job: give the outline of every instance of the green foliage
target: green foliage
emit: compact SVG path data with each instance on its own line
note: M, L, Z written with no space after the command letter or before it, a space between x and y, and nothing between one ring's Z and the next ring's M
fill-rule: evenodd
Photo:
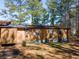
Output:
M43 9L45 8L42 7L42 3L38 0L8 0L4 3L6 4L6 8L7 6L9 10L8 11L10 16L13 17L19 21L16 21L17 25L19 23L20 24L28 19L25 17L30 15L32 16L28 18L30 19L31 17L32 21L32 24L38 24L40 19L41 14L43 14ZM18 13L18 15L16 14L14 15L13 13ZM13 18L12 17L12 19L13 19Z
M48 1L47 5L48 3L48 8L52 10L55 10L57 6L56 1L57 0L48 0L47 3Z
M28 9L28 14L31 14L32 18L32 24L38 24L40 19L39 18L43 12L44 7L43 9L42 4L39 0L28 0L27 6L28 4L27 11Z
M9 19L13 19L14 17L14 21L16 18L19 22L19 24L20 24L26 20L25 17L27 16L27 12L26 9L27 5L25 3L27 2L23 0L6 0L5 3L6 7L10 10L5 10L10 13L6 13L8 14L12 17ZM17 21L16 23L18 23ZM14 13L15 13L15 14L14 15ZM18 15L17 16L17 14L18 14Z
M70 17L73 17L75 14L76 13L70 12L70 8L69 8L71 5L73 1L74 0L59 0L62 2L58 3L57 0L45 0L47 1L46 4L47 2L47 7L49 8L45 9L44 8L40 0L5 0L5 4L8 9L9 10L7 10L3 13L10 15L10 19L15 20L15 19L19 21L15 21L16 24L20 24L25 21L31 19L32 20L32 24L40 24L41 21L41 24L47 24L49 22L52 24L50 25L54 25L54 23L56 20L56 16L59 16L60 17L58 22L57 23L57 24L61 22L63 21L61 21L63 16L65 13L69 13ZM29 16L29 17L30 18L26 18L26 16ZM51 21L48 20L49 18L50 20ZM73 13L73 15L71 14ZM28 15L32 15L30 16Z
M45 10L44 10L42 15L41 16L41 24L44 24L42 25L49 23L48 18L49 20L49 13Z
M50 17L51 21L51 24L54 25L55 18L56 14L57 6L56 0L48 0L47 3L49 11L51 15Z
M54 0L47 0L47 5L50 12L48 12L52 15L50 16L51 24L55 25L54 24L54 23L56 19L55 20L56 16L62 17L61 18L61 19L56 23L61 22L62 18L63 17L65 13L69 13L71 4L72 4L73 0L59 0L62 1L58 3L58 1Z
M76 9L73 9L73 10L69 12L69 17L71 18L75 17L77 12Z

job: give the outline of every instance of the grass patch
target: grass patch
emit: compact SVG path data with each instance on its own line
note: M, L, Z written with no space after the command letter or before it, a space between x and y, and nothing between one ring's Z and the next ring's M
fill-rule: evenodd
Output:
M48 44L51 46L61 46L62 44L63 43L55 42L57 43L51 42Z

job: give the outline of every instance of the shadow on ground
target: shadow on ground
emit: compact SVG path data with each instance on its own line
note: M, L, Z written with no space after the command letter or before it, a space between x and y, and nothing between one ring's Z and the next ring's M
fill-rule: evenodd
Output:
M79 49L73 48L72 44L71 46L70 44L71 48L66 48L59 45L53 45L52 47L59 49L58 52L61 52L66 53L72 55L79 56Z

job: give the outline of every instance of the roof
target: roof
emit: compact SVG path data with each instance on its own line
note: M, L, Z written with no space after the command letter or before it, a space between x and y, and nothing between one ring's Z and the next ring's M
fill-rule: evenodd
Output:
M5 26L0 26L0 28L20 28L28 30L29 29L54 29L52 28L57 29L69 29L71 28L61 27L54 26L50 25L52 26L45 25L47 26L43 25L29 25L25 26L21 25L16 25L16 26L9 24L11 25Z
M0 22L0 26L5 26L11 24L11 21L6 21L2 20L4 21L1 20Z

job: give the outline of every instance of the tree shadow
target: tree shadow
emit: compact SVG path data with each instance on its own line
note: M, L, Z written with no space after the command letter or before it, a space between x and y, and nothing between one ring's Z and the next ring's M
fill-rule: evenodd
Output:
M66 48L59 45L55 45L51 46L54 47L60 50L60 52L62 52L73 55L78 56L79 56L79 49L76 49Z
M16 58L21 55L21 53L18 49L11 47L13 48L9 48L7 47L1 50L3 51L0 51L0 59L8 59L8 57Z

